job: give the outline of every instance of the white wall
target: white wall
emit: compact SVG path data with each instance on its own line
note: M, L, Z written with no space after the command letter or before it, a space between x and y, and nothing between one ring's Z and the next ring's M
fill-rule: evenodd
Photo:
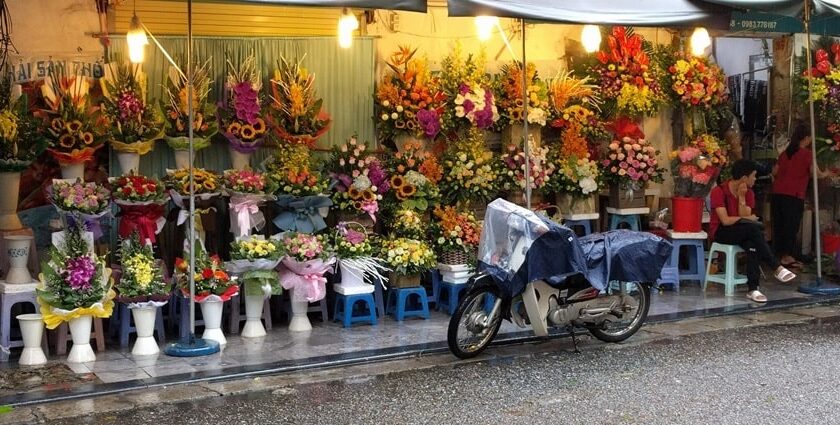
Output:
M12 41L22 56L43 55L86 55L101 56L103 51L102 47L98 40L84 33L99 33L99 21L94 1L90 0L13 0L6 2L12 21Z
M724 37L715 38L715 55L717 62L722 68L727 75L732 75L749 72L749 56L764 54L763 39ZM769 74L767 71L755 73L755 79L767 81ZM757 69L767 67L769 63L764 64L758 63L753 66ZM772 42L767 39L768 49L772 55Z

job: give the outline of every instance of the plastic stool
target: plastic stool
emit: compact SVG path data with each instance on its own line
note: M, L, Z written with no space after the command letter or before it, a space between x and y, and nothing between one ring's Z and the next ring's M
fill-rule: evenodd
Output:
M110 327L112 332L116 327L118 334L120 347L127 347L129 344L129 335L136 332L135 327L130 325L133 319L127 304L121 303L116 303L114 313L110 319ZM155 330L157 333L158 341L162 342L165 341L165 333L163 323L163 319L162 308L157 308L155 323Z
M569 228L574 228L572 227L578 226L582 227L583 231L583 236L591 234L591 220L564 220L563 225Z
M705 261L704 240L700 239L672 239L672 244L673 248L671 257L670 264L678 269L680 280L696 280L701 282L705 281L705 276L706 272L702 266ZM684 247L688 248L688 262L686 270L679 268L680 251Z
M440 299L442 276L438 269L433 269L431 274L432 284L432 295L428 296L428 303L434 303L436 308L439 310L438 305Z
M372 293L363 294L345 295L336 293L334 308L334 320L338 321L342 321L344 328L351 327L353 323L369 323L376 326L377 321L374 297ZM354 307L357 302L362 302L365 310L358 309L361 314L356 314Z
M441 284L441 291L439 294L439 298L436 307L438 311L445 308L448 314L453 315L458 306L461 293L465 291L468 285L465 283L458 284L442 281Z
M639 231L640 227L640 223L639 216L636 214L622 215L624 214L610 213L610 230L614 230L619 229L619 225L622 223L626 223L630 228L630 230Z
M711 282L723 284L725 289L725 296L733 296L735 291L735 286L741 284L747 284L747 277L737 273L736 266L736 254L745 251L737 245L728 245L715 242L712 245L709 252L709 259L707 263L705 280L703 282L703 290L705 291L708 282ZM723 253L726 258L725 268L724 273L710 274L710 268L716 253Z
M394 314L397 321L401 321L408 317L421 317L428 320L430 316L428 305L428 298L425 288L421 287L414 287L412 288L393 288L389 290L386 311L390 314ZM420 306L419 308L407 309L408 300L412 295L416 295Z
M662 267L659 279L656 280L659 285L665 284L669 284L673 287L675 291L679 291L680 283L680 277L678 267L667 264Z

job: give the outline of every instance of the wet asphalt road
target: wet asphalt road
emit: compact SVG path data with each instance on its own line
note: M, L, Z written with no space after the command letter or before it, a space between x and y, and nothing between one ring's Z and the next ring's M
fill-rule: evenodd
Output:
M837 323L777 326L723 331L635 345L602 345L579 354L572 353L570 342L559 351L499 361L471 363L346 381L302 385L280 391L214 399L208 403L165 406L155 409L89 417L60 423L133 424L578 424L840 424L840 327Z

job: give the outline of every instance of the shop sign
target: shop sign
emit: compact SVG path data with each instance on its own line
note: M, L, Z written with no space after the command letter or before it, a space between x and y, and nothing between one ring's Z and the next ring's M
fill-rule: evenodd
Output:
M731 32L776 33L804 33L804 26L801 19L788 16L757 12L733 12L731 16L730 27ZM811 22L811 33L816 34L835 34L840 35L840 17L824 17L813 18Z
M97 58L82 58L76 57L58 58L54 56L47 57L9 58L9 75L14 83L20 83L42 79L49 75L52 72L60 72L67 76L80 75L86 77L99 78L103 75L104 71L102 62Z

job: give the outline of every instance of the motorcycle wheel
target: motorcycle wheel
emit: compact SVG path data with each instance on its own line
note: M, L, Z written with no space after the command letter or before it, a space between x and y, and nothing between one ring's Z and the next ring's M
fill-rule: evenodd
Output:
M448 328L447 339L448 345L452 353L457 357L463 359L468 359L476 356L483 352L496 335L501 325L503 304L493 317L488 317L492 311L493 303L488 300L500 298L497 289L491 286L481 286L470 291L459 304L458 308L450 320Z
M633 301L624 306L630 309L622 314L617 314L613 313L614 320L605 322L599 326L593 326L589 328L589 332L595 337L601 341L614 343L623 341L637 332L646 320L648 314L650 303L650 290L648 286L637 282L612 283L608 290L609 294L620 292L620 287L616 285L627 285L627 294Z

